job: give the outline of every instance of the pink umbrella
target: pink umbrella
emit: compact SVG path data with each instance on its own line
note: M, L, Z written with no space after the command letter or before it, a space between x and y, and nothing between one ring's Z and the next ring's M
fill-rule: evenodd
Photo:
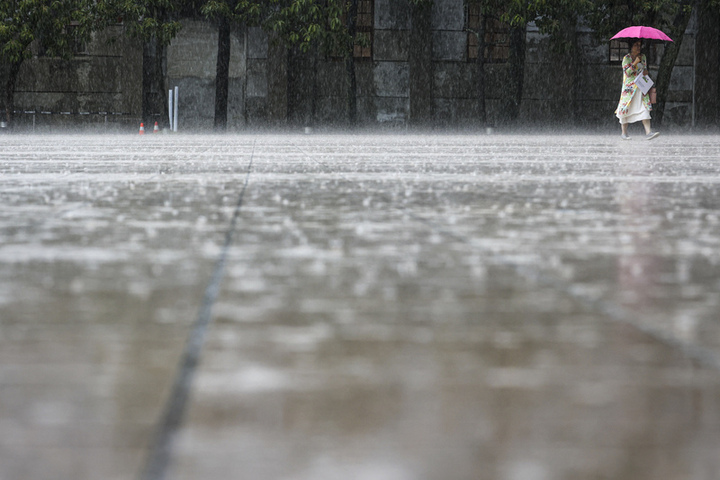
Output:
M662 31L652 27L642 26L631 26L623 29L612 37L611 40L628 39L638 38L662 41L668 41L673 42L673 40Z

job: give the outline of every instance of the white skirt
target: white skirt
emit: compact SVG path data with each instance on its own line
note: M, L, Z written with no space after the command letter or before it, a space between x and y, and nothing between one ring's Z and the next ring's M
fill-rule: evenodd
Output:
M647 120L651 119L650 113L644 106L642 100L642 92L638 89L635 93L628 107L627 114L622 116L617 114L620 124L632 123L643 120Z

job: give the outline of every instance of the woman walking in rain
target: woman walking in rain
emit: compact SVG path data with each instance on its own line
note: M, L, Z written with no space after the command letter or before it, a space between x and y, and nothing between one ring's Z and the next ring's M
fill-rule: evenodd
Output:
M660 134L651 130L651 119L650 112L652 108L649 95L643 93L635 82L641 75L648 76L646 56L641 51L643 42L639 39L632 39L630 52L623 59L622 65L623 71L623 86L620 100L615 113L621 124L622 138L626 140L630 139L628 132L628 124L642 121L648 141L656 137Z

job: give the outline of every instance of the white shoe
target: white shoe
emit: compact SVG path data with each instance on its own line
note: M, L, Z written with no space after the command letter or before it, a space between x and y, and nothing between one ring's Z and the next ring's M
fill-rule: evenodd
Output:
M651 132L646 135L646 140L651 140L659 136L659 132Z
M625 134L622 134L621 137L623 140L629 140L631 139L629 135Z

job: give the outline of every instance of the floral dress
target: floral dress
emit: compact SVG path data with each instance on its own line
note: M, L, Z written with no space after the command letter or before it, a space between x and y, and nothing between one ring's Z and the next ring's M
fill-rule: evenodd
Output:
M622 65L623 71L623 87L619 103L615 113L617 117L621 119L621 123L623 118L633 114L635 112L629 112L630 106L636 92L640 93L643 107L648 112L652 110L649 95L644 95L639 91L639 87L635 84L635 80L640 76L647 66L647 60L645 55L641 53L641 61L635 66L632 65L633 60L629 53L623 59Z

